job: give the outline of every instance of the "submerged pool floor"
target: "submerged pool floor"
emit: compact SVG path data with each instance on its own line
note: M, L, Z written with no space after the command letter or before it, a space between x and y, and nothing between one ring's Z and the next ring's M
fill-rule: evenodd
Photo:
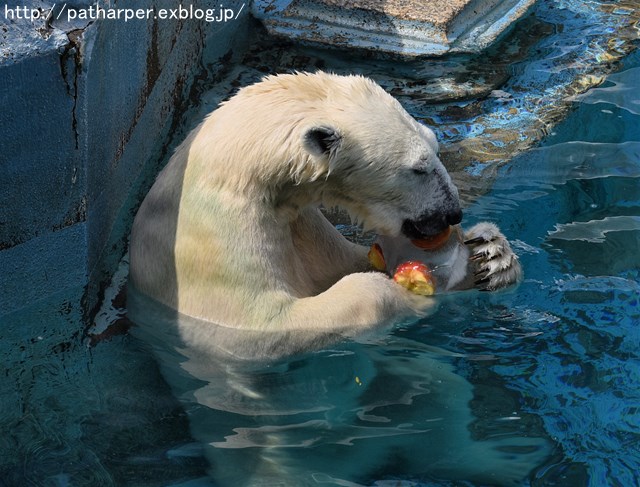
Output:
M547 134L540 146L531 150L504 149L502 164L489 184L472 199L465 210L465 226L484 219L497 222L512 241L525 269L525 281L515 289L495 294L469 293L444 303L436 317L397 329L380 345L382 351L401 340L440 348L456 355L451 361L457 373L473 384L471 435L475 438L546 437L553 446L549 457L539 465L524 485L601 486L635 486L640 465L640 311L638 307L640 258L637 251L640 241L640 55L629 55L605 83L574 99L569 116ZM162 486L194 481L204 485L208 465L189 425L188 409L175 398L160 372L158 363L142 344L125 332L88 340L81 332L88 325L79 305L81 288L60 307L58 296L3 319L0 390L0 486ZM413 471L391 460L364 481L367 486L382 479L408 485L461 485L450 478ZM419 396L388 407L388 417L397 417L401 408L407 424L418 423ZM463 121L441 136L450 147L474 135L460 130L477 126ZM314 367L328 357L288 365L299 373L319 374ZM358 405L360 413L374 407L381 422L385 420L372 394ZM366 415L352 421L366 430L358 433L364 438L376 419ZM239 426L237 413L228 413L220 435ZM549 59L565 48L549 38L545 44ZM482 177L486 161L480 159L466 169ZM58 329L78 330L74 335L61 340ZM260 419L252 417L252 427L260 428ZM327 415L328 425L341 419ZM350 387L361 387L354 377ZM366 375L356 377L365 386ZM494 103L515 103L497 98ZM461 112L452 110L452 116L462 117ZM327 446L336 438L327 435ZM366 439L357 446L367 449ZM257 68L245 76L261 73Z

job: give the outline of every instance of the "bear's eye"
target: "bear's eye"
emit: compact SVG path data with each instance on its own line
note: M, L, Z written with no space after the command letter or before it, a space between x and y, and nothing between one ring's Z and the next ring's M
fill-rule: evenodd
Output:
M432 157L430 154L427 154L415 161L412 166L411 169L414 174L419 176L423 176L428 175L432 171L434 167Z
M420 176L427 175L429 172L428 168L425 166L418 166L420 167L416 167L412 168L412 172L415 174Z

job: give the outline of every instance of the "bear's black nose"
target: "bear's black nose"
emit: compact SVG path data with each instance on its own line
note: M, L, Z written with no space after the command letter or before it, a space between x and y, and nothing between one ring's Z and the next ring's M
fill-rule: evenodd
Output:
M462 220L462 211L457 204L451 208L443 212L433 213L426 213L416 220L404 220L401 231L406 237L414 239L422 238L436 235L447 229L449 226L459 224Z
M458 207L453 210L447 213L445 219L449 226L450 225L455 225L459 224L462 220L463 215L462 210Z

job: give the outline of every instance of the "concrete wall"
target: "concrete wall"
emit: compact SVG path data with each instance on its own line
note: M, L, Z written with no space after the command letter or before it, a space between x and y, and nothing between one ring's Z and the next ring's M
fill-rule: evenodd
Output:
M132 0L112 6L121 9L155 9L151 19L92 19L87 8L94 3L75 2L75 14L70 15L58 5L52 12L52 3L34 1L0 6L0 261L0 317L64 290L92 283L85 294L85 312L95 304L102 279L113 270L113 264L121 257L133 207L168 150L169 135L178 125L196 78L210 76L209 68L228 52L237 34L244 29L247 11L225 22L208 22L181 14L182 19L156 18L163 7L169 15L178 2ZM243 2L226 2L225 7L238 12ZM193 8L209 8L203 2L193 1Z

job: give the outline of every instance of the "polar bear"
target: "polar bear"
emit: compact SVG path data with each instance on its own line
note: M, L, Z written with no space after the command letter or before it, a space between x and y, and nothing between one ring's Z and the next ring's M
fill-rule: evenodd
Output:
M321 73L271 76L243 89L217 109L181 144L145 198L135 219L131 235L129 311L140 337L151 344L167 381L188 412L193 437L201 443L216 485L347 485L373 481L381 471L477 481L501 485L515 485L548 454L548 443L540 438L507 437L478 441L470 434L472 385L456 372L452 356L419 343L407 343L387 333L381 345L378 331L409 317L433 312L437 299L413 294L370 266L366 248L347 241L317 208L321 205L342 207L363 225L389 237L423 238L441 234L447 227L460 225L462 216L456 188L440 160L434 132L415 121L398 102L370 79ZM472 262L461 267L469 274L459 281L493 290L516 281L520 271L510 247L497 227L482 222L464 234Z
M414 295L370 267L366 248L347 241L318 209L319 205L342 207L367 228L384 235L417 238L438 234L450 226L459 224L462 217L457 190L438 156L438 144L433 132L413 119L394 98L368 78L319 72L271 76L242 90L209 115L182 143L145 198L133 223L130 250L130 282L138 291L183 314L218 325L219 329L270 332L292 332L295 338L286 352L295 352L294 341L303 349L322 343L322 337L356 336L391 324L403 316L425 314L433 310L434 300ZM466 234L479 269L490 260L492 272L478 280L491 289L515 282L520 270L504 237L495 226L480 224ZM181 331L199 345L224 341L212 327L192 327ZM247 343L229 340L229 353L253 353Z

